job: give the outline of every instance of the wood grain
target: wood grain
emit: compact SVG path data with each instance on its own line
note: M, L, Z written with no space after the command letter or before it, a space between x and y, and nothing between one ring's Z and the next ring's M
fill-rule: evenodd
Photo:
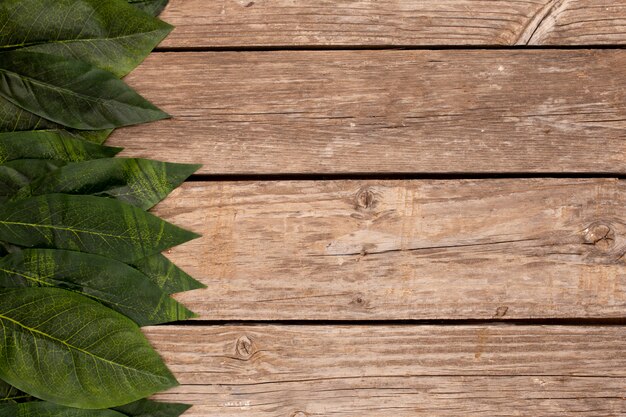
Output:
M174 223L203 234L202 238L171 250L168 257L207 285L208 289L181 294L176 297L206 320L299 320L555 318L621 318L626 310L626 223L625 219L626 187L622 181L607 179L497 179L493 180L405 181L303 181L187 183L157 208L155 213Z
M626 0L444 0L362 0L357 2L348 0L324 0L312 2L299 2L285 0L172 0L161 17L177 27L161 46L168 48L206 48L334 46L348 47L462 45L575 45L626 44Z
M317 51L246 53L156 53L126 80L143 94L175 117L169 120L116 131L109 143L127 148L125 155L204 164L201 174L370 173L479 173L534 172L626 173L626 50L508 51L483 50L477 51Z
M538 416L562 415L617 416L626 412L623 390L626 382L626 351L622 347L626 334L625 327L523 326L288 326L263 325L259 326L193 326L147 328L148 337L165 358L182 385L172 391L158 395L158 399L190 402L195 405L186 416L279 416L292 417L315 416Z

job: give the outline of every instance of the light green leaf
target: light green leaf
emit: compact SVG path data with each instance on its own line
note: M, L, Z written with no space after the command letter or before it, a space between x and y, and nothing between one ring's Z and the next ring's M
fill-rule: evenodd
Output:
M146 210L152 207L163 199L201 166L169 163L142 159L108 158L69 164L52 173L33 182L18 193L17 198L24 198L32 196L55 193L94 195L106 197L111 197Z
M166 257L160 253L132 262L133 266L144 274L149 278L164 291L170 294L173 294L197 289L206 288L205 284L200 283L178 267Z
M14 404L15 403L20 403L34 400L33 397L21 391L7 383L1 380L0 381L0 408L4 405L8 403ZM0 416L2 415L0 410Z
M192 406L186 404L174 403L166 403L158 402L146 399L143 399L136 402L123 406L114 408L114 409L129 417L179 417Z
M166 6L169 0L127 0L130 4L147 13L153 16L158 16Z
M47 287L52 286L76 292L93 299L112 309L124 314L141 326L159 324L189 319L195 315L173 299L143 274L135 269L121 262L100 256L70 251L43 249L27 249L0 258L0 287L8 288L31 287Z
M171 26L130 6L123 0L1 0L0 8L0 49L19 49L27 51L47 53L70 59L83 61L121 77L133 70L172 30Z
M68 407L48 402L39 401L19 404L0 405L0 417L127 417L119 412L111 410L88 410Z
M4 204L0 206L0 240L17 245L29 247L65 249L97 254L123 261L131 261L141 259L198 237L197 235L174 226L138 208L110 199L91 196L79 196L52 194Z
M132 402L176 385L176 380L142 334L138 326L126 317L87 298L66 290L53 288L0 289L0 378L22 391L41 399L72 407L95 409L115 407Z
M56 123L72 128L84 130L94 130L107 129L136 124L162 119L168 116L136 93L122 81L116 78L112 74L82 62L47 54L17 50L0 53L0 95L15 105Z
M66 161L83 161L93 159L113 157L123 149L119 148L106 147L79 139L68 133L61 131L26 131L20 132L0 133L0 164L17 159L46 159Z

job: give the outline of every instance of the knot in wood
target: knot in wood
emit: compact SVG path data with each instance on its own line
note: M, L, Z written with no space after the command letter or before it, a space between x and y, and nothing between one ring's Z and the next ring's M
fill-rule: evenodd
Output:
M602 222L598 222L592 224L583 231L583 239L585 244L593 245L601 250L607 250L611 248L615 241L615 233L611 226Z
M243 359L248 359L252 357L255 352L255 348L252 340L248 336L244 335L239 338L236 343L236 354Z
M496 318L500 318L505 316L507 314L508 310L508 306L499 306L501 307L497 307L495 315Z
M357 192L355 200L356 210L366 210L370 209L374 207L376 202L374 192L368 187L363 187Z
M292 416L289 417L308 417L308 414L304 412L300 411L297 411L290 415Z

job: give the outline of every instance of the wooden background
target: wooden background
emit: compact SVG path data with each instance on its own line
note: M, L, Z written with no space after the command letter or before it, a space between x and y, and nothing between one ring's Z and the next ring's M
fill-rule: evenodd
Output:
M226 0L172 0L161 17L178 28L127 81L175 118L115 132L110 143L126 147L125 155L205 164L201 171L155 210L172 222L203 234L202 238L170 251L167 255L209 288L177 296L201 316L195 322L145 329L180 380L181 386L156 398L195 404L188 417L435 416L626 416L626 187L621 178L626 170L626 0Z

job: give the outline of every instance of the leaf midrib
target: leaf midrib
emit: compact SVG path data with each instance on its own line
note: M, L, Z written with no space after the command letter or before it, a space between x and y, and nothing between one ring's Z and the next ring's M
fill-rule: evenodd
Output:
M164 27L148 31L142 32L137 32L130 34L118 36L111 37L95 38L80 38L74 39L52 40L40 42L24 43L20 44L8 45L0 46L0 50L7 49L12 49L27 48L35 46L51 44L64 44L78 42L92 42L101 41L118 40L136 37L141 37L143 36L168 30L168 27Z
M77 229L69 227L65 227L52 225L48 225L32 223L20 222L16 222L6 221L0 220L0 224L20 226L24 226L36 228L43 228L55 230L60 230L75 233L83 233L97 236L110 237L125 240L138 241L142 241L138 237L128 236L122 236L124 235L106 233L85 229Z
M21 79L27 80L32 83L51 90L79 97L79 98L99 104L104 104L110 101L115 103L120 106L129 107L133 108L139 106L132 106L128 104L118 101L114 99L104 99L96 97L89 96L66 88L55 86L49 83L44 82L31 77L9 70L0 67L0 72L14 75ZM7 100L11 101L7 96ZM0 93L3 97L5 95ZM150 108L145 110L151 110Z
M18 321L0 313L0 320L3 319L10 321L21 328L34 334L38 334L43 337L59 343L67 347L70 351L73 349L95 359L98 359L105 363L145 375L156 377L163 380L168 381L169 378L135 368L106 359L66 342L34 328L29 327Z
M72 289L68 289L68 290L95 300L104 304L108 304L135 311L141 313L145 311L129 304L124 304L110 300L104 299L83 291L79 291ZM10 274L14 274L27 280L32 281L46 287L59 288L55 283L51 283L38 278L36 276L32 276L17 270L5 269L0 266L0 272L4 272ZM115 296L115 294L107 293L99 289L84 285L82 287L110 295ZM70 281L65 281L54 278L49 278L56 282L62 282L60 283L68 282L73 283ZM156 308L152 315L156 314Z

